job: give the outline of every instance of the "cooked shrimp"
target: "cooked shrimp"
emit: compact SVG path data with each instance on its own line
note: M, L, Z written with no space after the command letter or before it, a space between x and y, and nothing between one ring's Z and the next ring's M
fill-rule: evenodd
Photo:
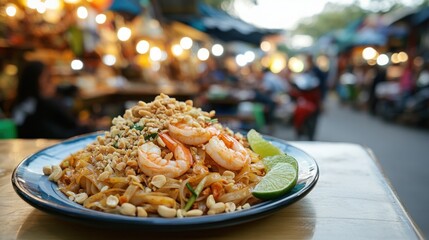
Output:
M250 157L247 152L243 145L234 138L225 134L220 134L218 138L218 136L213 136L205 146L207 154L218 164L223 167L230 170L240 170L246 163L250 161Z
M211 126L206 128L199 126L194 126L191 124L187 124L179 123L174 125L170 123L168 127L169 131L169 134L175 139L181 142L186 144L195 146L207 143L213 135L217 135L218 131L217 129Z
M147 176L164 175L171 178L175 178L184 174L191 166L193 164L192 157L190 150L178 141L172 138L166 133L160 133L159 136L163 141L166 145L169 150L173 152L174 159L165 159L161 157L161 148L152 142L145 143L139 147L138 152L138 162L140 170L144 172Z

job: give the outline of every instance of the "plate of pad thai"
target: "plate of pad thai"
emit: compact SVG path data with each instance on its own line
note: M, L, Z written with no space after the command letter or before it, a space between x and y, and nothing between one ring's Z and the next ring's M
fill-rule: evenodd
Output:
M203 229L217 228L239 224L265 217L302 198L315 186L319 176L318 166L314 159L303 151L278 138L262 135L265 141L279 149L282 153L296 160L296 178L291 187L280 195L270 198L261 198L252 191L262 182L267 175L268 170L264 163L264 156L253 149L244 132L235 132L217 121L215 111L208 112L194 106L191 100L179 101L162 93L151 102L140 101L130 108L121 116L115 117L109 130L75 137L46 148L26 158L16 167L12 177L12 183L19 196L31 205L41 210L85 223L109 226L139 227L141 229L185 230L194 228Z

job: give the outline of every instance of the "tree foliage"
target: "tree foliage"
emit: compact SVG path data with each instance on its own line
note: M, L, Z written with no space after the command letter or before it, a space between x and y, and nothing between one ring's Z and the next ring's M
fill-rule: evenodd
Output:
M368 12L356 4L348 5L343 5L339 4L329 3L321 13L312 17L305 19L300 23L298 25L294 31L295 34L305 34L317 38L331 31L340 29L344 28L351 23L365 16Z
M396 9L404 7L403 3L399 0L369 0L364 6L357 0L355 2L349 5L345 5L336 3L328 3L320 14L314 16L303 20L293 31L296 34L305 34L317 38L331 31L332 31L344 28L353 22L366 16L371 13L386 13ZM423 6L429 2L428 0L423 0L419 6Z

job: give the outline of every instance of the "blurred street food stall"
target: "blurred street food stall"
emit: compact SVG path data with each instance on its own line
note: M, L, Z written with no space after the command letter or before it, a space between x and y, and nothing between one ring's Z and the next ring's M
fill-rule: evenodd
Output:
M108 114L112 116L123 111L118 103L129 101L147 100L162 92L181 99L193 98L199 91L197 81L201 71L201 65L208 57L208 50L211 46L211 39L208 35L193 28L177 22L165 22L159 11L158 6L149 1L122 1L100 0L95 1L51 0L47 1L34 0L13 2L2 1L0 48L2 53L1 62L3 73L13 80L1 80L2 91L0 96L2 111L9 116L20 68L23 62L30 60L40 60L49 66L52 82L60 89L69 89L76 101L73 111L93 111L85 108L101 104L105 107L112 103L116 109Z
M262 29L230 15L223 11L214 8L200 1L158 1L163 16L170 22L182 28L184 24L200 33L206 34L212 40L202 46L210 52L210 56L201 66L202 72L198 82L202 93L195 99L195 103L205 109L215 109L220 121L242 128L246 125L257 122L255 128L264 125L264 110L255 98L254 90L259 84L261 71L264 66L259 62L264 56L271 66L271 57L265 57L270 50L260 48L266 46L270 37L282 34L281 30ZM273 44L271 53L275 52L275 41ZM200 49L197 56L201 53Z
M8 118L11 114L11 108L21 65L27 60L40 60L49 66L51 79L59 94L66 99L67 107L82 120L86 121L93 116L100 117L108 116L112 117L122 113L127 104L140 100L147 101L162 92L179 99L194 99L196 105L203 107L215 107L219 114L224 114L226 119L239 113L244 109L243 121L254 120L254 111L248 111L248 103L254 100L253 88L259 84L262 68L269 68L276 74L280 74L286 67L287 56L275 47L283 31L259 28L199 1L179 1L173 3L169 1L105 0L84 1L80 0L33 0L12 2L3 0L1 43L3 72L12 80L2 80L1 108ZM243 101L245 107L238 107ZM256 103L255 109L260 109Z
M386 13L376 13L366 14L361 18L351 23L343 29L331 31L320 38L314 46L312 52L318 55L326 54L329 58L331 63L329 69L331 86L336 88L338 94L343 103L349 103L356 108L369 110L373 114L378 115L387 120L398 120L403 121L409 118L410 112L416 112L416 107L411 108L406 106L416 105L415 102L420 102L424 105L425 97L418 96L426 85L418 81L425 71L425 67L429 61L428 52L428 36L427 29L429 21L429 13L427 5L418 7L401 7ZM416 115L424 115L423 119L429 119L426 109L422 108L425 113ZM420 121L424 122L428 120L412 120L412 122ZM421 116L411 118L421 119Z

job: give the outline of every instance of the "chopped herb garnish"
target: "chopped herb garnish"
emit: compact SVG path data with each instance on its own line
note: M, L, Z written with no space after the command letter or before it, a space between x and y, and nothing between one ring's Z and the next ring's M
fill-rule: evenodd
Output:
M198 196L201 192L202 191L207 180L207 176L205 177L204 177L193 192L191 190L192 195L189 199L184 208L185 211L188 211L192 206L196 200Z
M153 133L145 136L145 140L155 139L157 137L158 133Z
M207 117L206 122L213 123L218 123L218 119L217 118L213 118L213 119L208 118Z
M135 129L140 131L143 130L143 126L136 124L135 123L132 127L132 129Z
M189 183L186 183L186 186L192 194L193 195L197 195L195 191Z

